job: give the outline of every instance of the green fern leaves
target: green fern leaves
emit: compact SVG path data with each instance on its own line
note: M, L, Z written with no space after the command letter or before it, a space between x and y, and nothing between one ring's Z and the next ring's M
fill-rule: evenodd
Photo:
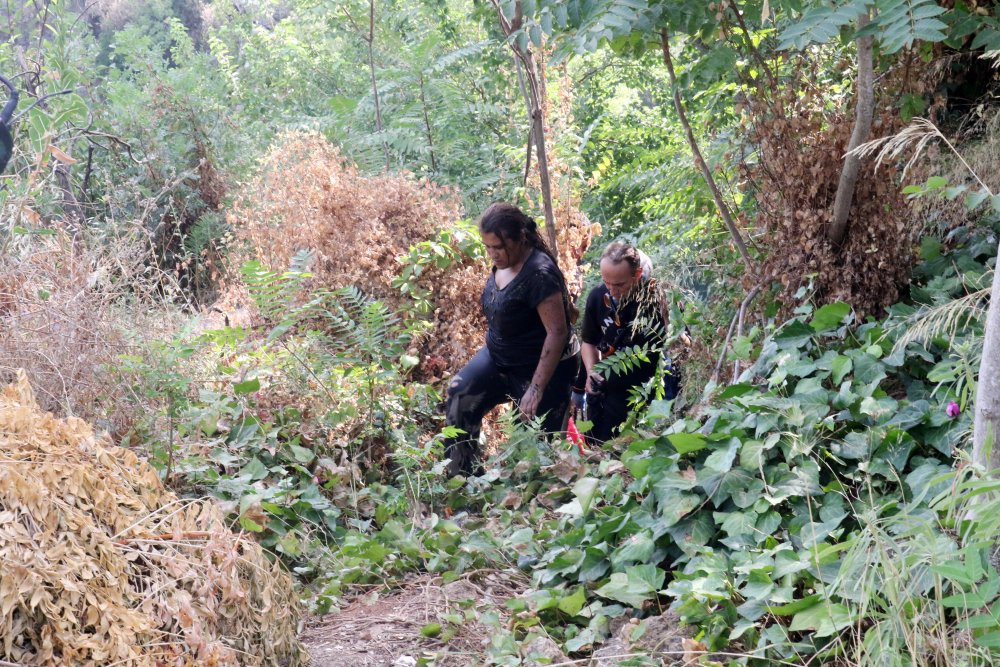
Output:
M274 324L268 334L268 341L276 341L293 329L306 335L339 364L353 364L391 366L402 356L410 340L411 333L397 315L383 302L370 298L354 285L333 290L311 288L305 283L312 275L306 269L312 255L306 251L296 254L289 269L282 273L270 270L257 261L246 262L241 269L244 280L255 303L262 315Z
M779 37L779 49L802 49L812 44L820 44L828 42L838 36L843 28L853 23L866 6L870 4L870 0L849 0L838 5L814 7L805 11L799 21L786 28Z
M946 36L944 32L949 27L937 17L944 13L945 9L932 0L884 0L878 3L879 12L872 25L873 32L878 38L882 46L883 53L893 53L903 48L912 46L915 41L938 42L944 40Z
M916 41L935 42L944 41L949 26L938 17L948 11L933 0L849 0L830 4L823 4L807 9L798 21L785 28L779 39L779 49L802 49L812 44L826 43L838 36L844 28L852 25L860 13L872 7L876 10L869 25L856 33L855 37L871 35L877 39L883 54L890 54L912 46Z

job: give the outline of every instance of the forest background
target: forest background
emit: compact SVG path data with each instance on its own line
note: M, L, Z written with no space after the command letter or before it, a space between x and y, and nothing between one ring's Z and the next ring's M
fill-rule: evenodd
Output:
M984 0L557 0L209 1L34 0L0 7L1 69L22 95L12 126L16 148L0 191L0 370L11 379L23 367L46 410L84 418L155 465L165 485L185 495L217 497L238 531L250 533L296 576L304 603L320 613L430 574L445 582L500 570L517 580L520 593L496 605L477 600L422 624L422 664L513 663L535 659L541 637L581 665L629 630L627 661L663 659L637 644L650 619L674 612L710 660L922 664L990 663L1000 649L1000 577L995 570L995 483L989 475L991 436L974 419L980 367L999 355L983 354L1000 206L995 100L1000 27L995 4ZM441 468L443 382L481 345L484 326L476 304L488 268L472 221L489 201L513 200L542 220L577 297L595 283L594 257L608 240L628 238L651 256L672 316L663 340L684 371L684 394L668 403L645 387L623 438L586 458L561 439L549 443L504 412L491 420L491 471L483 478L447 481ZM463 624L492 627L486 645L455 650ZM605 364L614 373L650 351L631 348ZM694 342L675 342L685 326Z

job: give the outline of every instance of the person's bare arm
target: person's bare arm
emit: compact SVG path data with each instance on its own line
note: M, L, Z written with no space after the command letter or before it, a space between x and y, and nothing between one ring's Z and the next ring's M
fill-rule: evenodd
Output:
M536 416L539 403L546 387L555 371L566 344L568 333L565 311L561 293L555 292L538 304L537 311L546 331L546 335L540 357L530 384L519 403L522 413L530 419Z

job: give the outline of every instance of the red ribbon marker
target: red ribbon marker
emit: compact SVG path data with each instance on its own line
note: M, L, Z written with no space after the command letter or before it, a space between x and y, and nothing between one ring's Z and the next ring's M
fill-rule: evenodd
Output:
M577 445L581 456L585 456L584 445L584 438L576 426L574 419L571 416L568 421L568 439Z

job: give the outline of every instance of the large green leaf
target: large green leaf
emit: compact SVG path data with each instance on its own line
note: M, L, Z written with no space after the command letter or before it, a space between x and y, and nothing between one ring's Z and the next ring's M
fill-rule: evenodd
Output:
M823 601L821 603L811 606L795 614L789 627L793 631L813 630L816 637L826 637L834 634L840 630L851 625L854 621L854 617L848 607L842 604Z
M615 573L611 575L609 582L596 591L598 595L638 608L646 601L655 597L658 590L662 583L665 573L654 566L647 564L643 565L628 567L624 573Z
M851 308L847 303L838 302L825 305L818 309L810 323L810 325L815 331L820 332L826 331L838 327L842 322L851 312Z
M682 455L698 451L706 446L706 440L703 435L694 433L673 433L666 436L678 453Z

